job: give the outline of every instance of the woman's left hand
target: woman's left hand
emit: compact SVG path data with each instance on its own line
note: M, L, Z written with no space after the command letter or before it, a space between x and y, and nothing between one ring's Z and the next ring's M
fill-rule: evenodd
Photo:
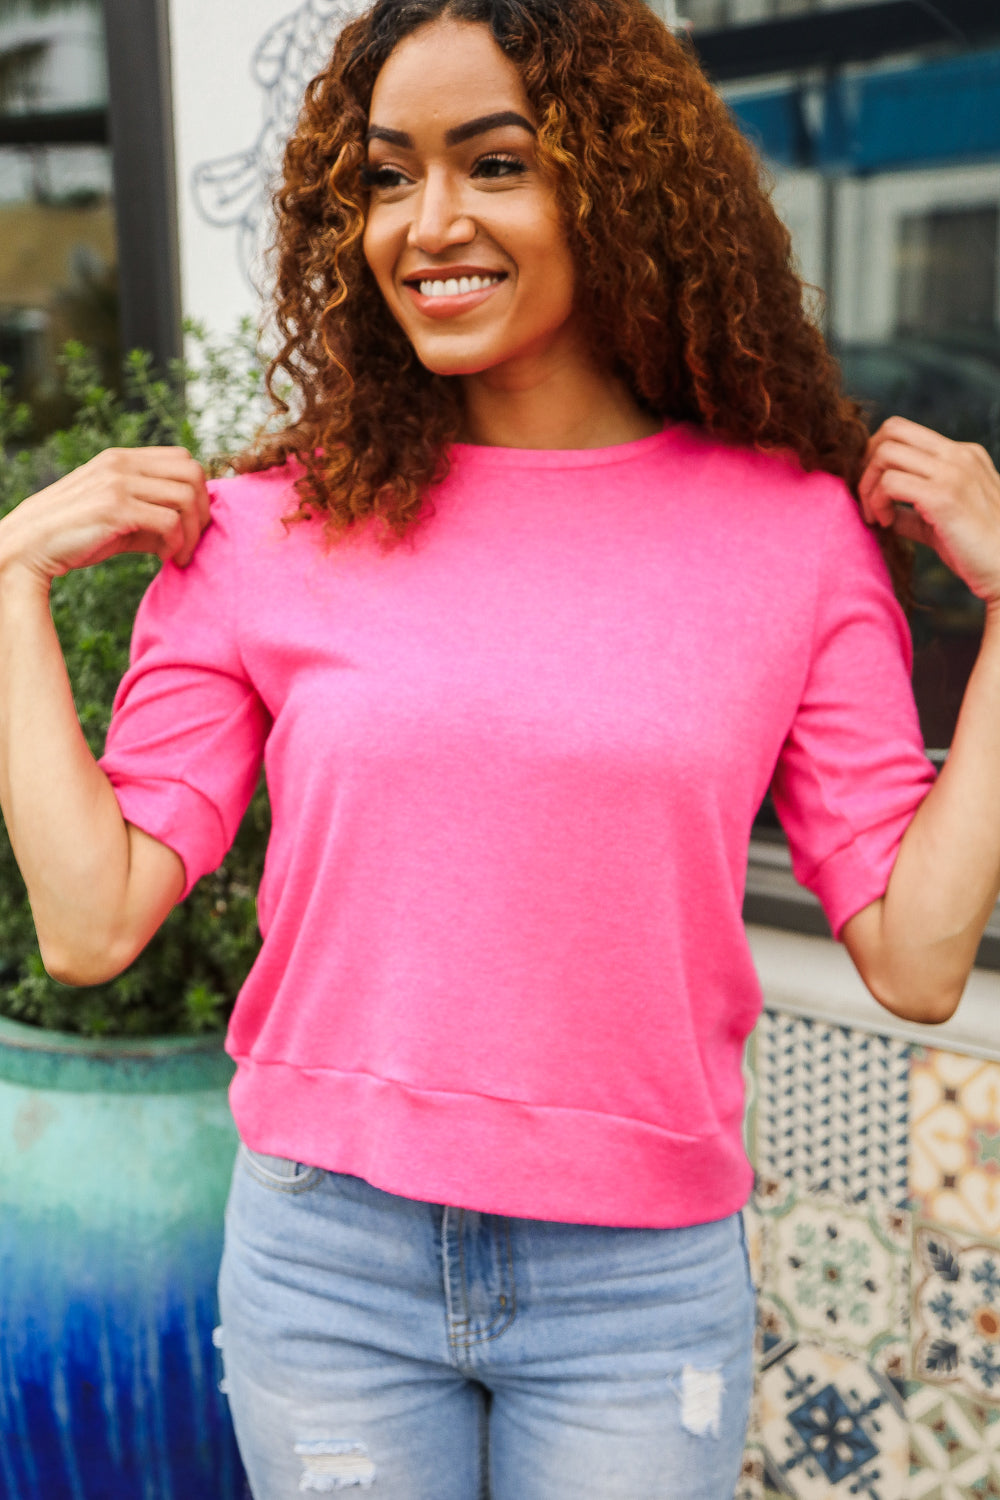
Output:
M977 444L956 442L906 418L894 416L884 422L870 440L858 492L866 521L894 529L898 534L929 545L978 597L1000 610L1000 476L985 449Z

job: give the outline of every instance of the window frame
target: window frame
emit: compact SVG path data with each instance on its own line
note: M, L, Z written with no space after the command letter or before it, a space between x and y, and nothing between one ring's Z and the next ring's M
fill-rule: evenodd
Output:
M1000 39L1000 9L993 0L935 0L933 7L923 5L921 0L876 0L872 3L809 11L801 15L732 24L694 32L691 38L705 72L717 84L815 68L834 68L951 43L967 48Z
M811 12L798 16L731 25L693 33L692 41L706 72L716 85L821 68L826 72L848 64L877 62L882 58L951 44L965 50L1000 39L1000 9L995 0L935 0L935 7L924 8L917 0L879 0L875 3ZM820 902L794 879L787 843L779 830L757 827L751 841L743 912L746 922L808 935L831 936ZM977 957L977 967L1000 971L1000 903L990 918Z
M156 369L166 371L170 361L181 357L183 349L179 235L172 110L168 0L102 0L108 83L108 134L111 145L119 272L121 341L124 350L140 348L151 352Z

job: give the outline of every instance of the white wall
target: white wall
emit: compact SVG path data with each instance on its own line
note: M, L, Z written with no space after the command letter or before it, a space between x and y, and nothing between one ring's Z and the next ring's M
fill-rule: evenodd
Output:
M170 0L171 50L183 309L217 333L230 334L243 314L259 317L260 301L254 286L265 279L260 252L268 237L267 184L279 166L284 143L296 119L305 85L323 64L343 23L362 8L361 0L244 0L237 5L221 0Z

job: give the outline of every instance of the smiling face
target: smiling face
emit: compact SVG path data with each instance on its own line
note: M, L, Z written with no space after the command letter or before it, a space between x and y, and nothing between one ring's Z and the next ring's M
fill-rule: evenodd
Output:
M371 190L363 250L385 300L425 366L438 374L472 376L488 371L517 380L527 369L584 358L573 312L574 268L551 185L542 178L535 157L535 119L516 68L500 49L486 26L443 18L423 26L396 46L378 76L371 101L366 179Z

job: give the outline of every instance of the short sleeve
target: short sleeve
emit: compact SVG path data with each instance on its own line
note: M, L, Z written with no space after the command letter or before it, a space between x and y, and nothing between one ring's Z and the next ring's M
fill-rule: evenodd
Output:
M907 622L894 597L886 565L851 496L845 491L835 499L823 547L807 675L795 719L781 752L772 785L773 801L788 837L794 874L820 901L837 938L849 918L885 892L902 836L935 776L926 757L910 680L912 649Z
M134 625L129 668L117 692L102 765L114 789L125 819L173 849L184 862L186 880L182 900L201 876L218 867L228 851L255 787L270 721L241 661L237 626L239 582L233 518L214 500L211 520L186 570L167 562L143 597Z

